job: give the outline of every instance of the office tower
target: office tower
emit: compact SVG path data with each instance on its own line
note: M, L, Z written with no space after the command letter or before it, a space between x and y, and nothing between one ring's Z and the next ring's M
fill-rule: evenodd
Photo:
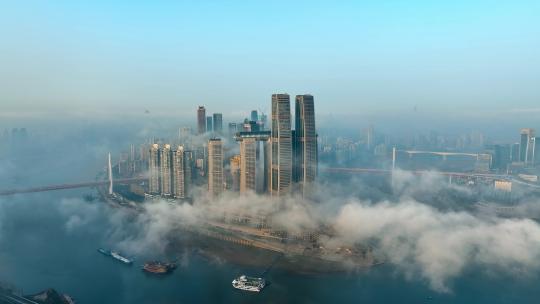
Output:
M317 139L315 121L314 99L312 95L297 95L295 105L295 138L296 142L295 146L297 150L295 153L296 157L295 161L297 170L295 174L296 179L299 183L300 189L302 192L306 192L306 185L313 182L316 178L318 166L318 158Z
M159 173L160 175L159 168L159 144L152 144L149 151L149 190L148 190L150 194L157 194L160 192Z
M231 190L236 192L240 191L241 168L241 157L240 155L236 155L230 158L230 174L231 178L230 187Z
M206 111L204 106L199 106L197 112L197 118L198 134L200 135L205 133L206 131Z
M257 110L252 110L251 113L251 121L253 121L257 122L258 120L258 114Z
M208 189L211 196L217 196L221 194L223 190L223 148L221 139L217 138L209 139L208 146Z
M172 182L173 186L172 188L172 192L175 198L179 198L184 199L188 197L188 188L191 172L189 168L189 163L184 150L184 146L179 146L174 150L172 152Z
M219 135L222 134L223 130L223 126L222 115L221 113L214 113L213 116L213 129L215 133Z
M272 196L280 196L288 193L290 190L292 175L292 149L291 126L290 99L289 94L272 94L272 112L271 117L272 121L271 134L271 158L270 181L269 190Z
M525 163L530 164L534 163L535 141L534 137L535 133L534 129L526 128L521 130L520 145L520 161Z
M256 166L257 142L255 138L244 138L240 143L240 154L241 158L240 167L240 192L245 193L249 191L256 191Z
M511 146L509 145L493 145L492 151L493 149L492 164L492 168L500 170L502 172L506 171L508 165L511 160Z
M160 160L159 164L160 174L160 180L161 178L160 186L161 194L167 196L171 196L171 148L169 144L165 144L160 150Z
M213 125L212 116L208 116L207 118L206 116L206 131L209 132L213 132Z

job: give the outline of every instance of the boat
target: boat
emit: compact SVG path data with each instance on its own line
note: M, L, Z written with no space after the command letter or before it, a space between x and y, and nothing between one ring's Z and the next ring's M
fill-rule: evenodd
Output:
M147 262L143 265L142 270L148 273L155 274L166 274L170 273L176 269L176 265L175 263L171 263L156 261L150 261L148 262Z
M119 252L115 251L110 251L103 248L99 248L98 251L99 252L104 255L107 256L109 256L125 264L131 265L133 262L133 260L123 256Z
M232 281L232 286L237 289L255 292L260 292L266 285L266 283L265 279L261 278L251 277L245 275L241 275L241 276L237 278Z
M105 249L101 248L100 249L99 247L98 252L102 253L102 254L107 256L111 256L111 252Z
M115 251L111 251L111 256L115 259L123 263L131 265L133 262L134 261L130 259L121 255L121 254Z

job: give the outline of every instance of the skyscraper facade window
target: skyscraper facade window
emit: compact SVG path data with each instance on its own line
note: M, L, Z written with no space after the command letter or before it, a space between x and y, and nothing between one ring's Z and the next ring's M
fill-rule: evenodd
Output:
M295 178L299 185L302 192L306 191L306 185L313 182L316 178L318 167L318 158L317 139L315 121L314 99L312 95L297 95L295 101L295 162Z
M289 193L292 179L292 149L291 126L290 99L289 94L272 94L272 108L271 149L271 164L269 184L269 190L272 196L279 196Z
M217 138L211 138L208 143L208 188L210 195L215 196L220 195L223 191L223 147L221 139Z
M159 144L152 144L149 151L149 157L148 161L149 167L149 188L148 190L150 194L159 194L160 192L159 173L160 175L159 168Z

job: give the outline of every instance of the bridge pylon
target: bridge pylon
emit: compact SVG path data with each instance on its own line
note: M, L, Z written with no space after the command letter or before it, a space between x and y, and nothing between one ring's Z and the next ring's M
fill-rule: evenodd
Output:
M111 155L109 151L108 156L108 171L109 189L109 195L112 195L113 193L113 181L112 170L111 159Z

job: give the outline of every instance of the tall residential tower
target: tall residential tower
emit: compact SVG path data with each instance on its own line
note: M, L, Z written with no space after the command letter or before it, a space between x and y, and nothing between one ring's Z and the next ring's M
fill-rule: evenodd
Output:
M292 148L291 125L290 98L288 94L272 94L272 112L271 117L272 121L271 138L271 148L270 163L271 165L269 183L269 190L272 196L280 196L290 192L292 177Z
M208 143L208 188L209 192L212 196L216 196L220 195L223 191L224 186L223 157L223 147L221 139L217 138L211 138Z
M308 185L314 181L316 177L318 168L318 160L317 139L315 121L314 99L312 95L297 95L295 105L295 148L294 171L295 181L299 183L299 189L305 195L309 187Z

